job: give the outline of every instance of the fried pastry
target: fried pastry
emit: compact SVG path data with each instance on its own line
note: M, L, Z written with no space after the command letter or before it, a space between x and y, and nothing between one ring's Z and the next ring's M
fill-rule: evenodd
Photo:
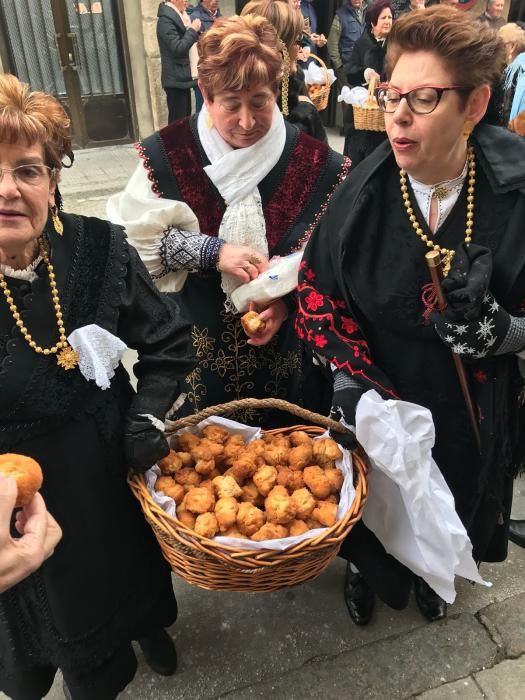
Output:
M249 311L241 317L241 323L245 332L248 336L252 336L262 332L266 327L266 323L260 316L257 312L253 311Z
M238 529L247 536L250 537L261 528L265 521L265 515L261 510L249 503L240 503L236 521Z
M278 444L271 444L266 447L264 454L264 457L266 464L273 465L288 465L288 456L291 448Z
M290 434L289 439L292 446L297 446L302 444L306 444L312 446L313 439L304 431L295 431Z
M15 453L5 453L0 456L0 470L5 476L13 478L16 482L17 488L17 497L15 507L21 507L28 505L37 491L41 488L43 481L43 474L39 463L31 457ZM5 529L8 530L7 524Z
M197 514L201 514L213 510L215 503L214 495L206 488L196 487L187 492L184 498L184 506L189 511Z
M194 529L196 520L196 516L188 510L182 510L178 507L177 509L176 517L182 524L191 529Z
M235 498L231 497L220 498L216 503L214 512L221 532L223 533L236 525L236 520L239 504Z
M296 506L285 488L281 486L276 486L269 493L265 500L265 508L267 521L274 523L283 525L289 523L295 518L296 512Z
M337 494L340 492L343 482L344 478L343 474L341 470L336 468L334 469L329 468L324 470L325 475L328 479L331 485L332 493Z
M282 525L274 523L267 522L255 533L250 537L254 541L262 541L276 539L280 539L288 536L288 529Z
M176 436L176 443L178 451L187 452L189 453L193 447L196 447L200 442L200 438L191 432L187 431L180 433Z
M267 496L271 490L275 485L277 481L277 469L272 466L266 465L259 468L255 473L252 478L259 491L263 496Z
M178 506L182 501L185 494L184 487L181 485L176 483L172 477L168 476L161 476L156 479L155 488L156 491L162 491L167 496L172 498Z
M327 501L320 501L314 509L311 516L323 525L323 526L330 527L335 524L337 517L337 505Z
M242 493L241 497L242 501L249 502L256 506L262 506L264 503L264 497L260 493L257 487L254 482L250 480L242 486Z
M196 519L194 529L197 534L210 539L214 537L218 532L219 528L217 520L214 514L207 511L206 513L198 515Z
M303 534L309 530L308 525L303 520L299 520L295 519L288 525L289 531L289 536L297 536Z
M323 499L327 498L330 494L331 490L331 485L323 470L318 465L306 467L303 471L303 476L305 484L316 498Z
M183 468L183 464L181 459L177 453L173 450L170 450L169 454L158 462L158 465L161 470L163 474L168 475L174 474L182 468Z
M315 499L310 491L306 488L302 488L293 492L291 496L291 500L295 507L296 514L296 518L303 520L310 516L316 505Z
M288 456L288 464L292 470L301 470L312 463L313 451L312 446L304 443L289 449Z
M201 430L205 438L211 441L211 442L223 444L229 439L230 435L227 429L221 426L212 425L208 425Z
M334 440L327 438L317 440L313 441L313 457L316 464L323 467L332 467L333 463L342 457L342 453L338 445Z
M187 467L189 468L183 468L176 472L174 476L175 481L183 486L187 489L189 487L195 487L199 485L201 480L200 475L196 472L194 468Z
M232 497L238 497L242 495L242 490L233 477L229 475L225 476L218 476L213 479L213 485L217 498Z
M248 539L247 537L240 532L236 526L233 526L223 533L222 532L222 536L236 538L245 540Z

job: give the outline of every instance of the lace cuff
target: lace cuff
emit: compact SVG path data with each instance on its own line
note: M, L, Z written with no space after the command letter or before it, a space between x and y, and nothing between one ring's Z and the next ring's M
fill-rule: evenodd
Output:
M184 270L188 271L207 270L214 269L217 261L220 249L224 241L198 232L187 231L172 227L169 227L163 234L160 241L160 256L162 271L151 276L156 280L170 272Z
M72 348L77 352L79 359L79 370L87 380L94 380L102 390L109 388L116 369L127 347L118 337L95 324L89 324L72 332L67 339Z
M507 333L503 342L495 354L498 355L516 353L520 358L525 359L525 318L510 316L510 324Z

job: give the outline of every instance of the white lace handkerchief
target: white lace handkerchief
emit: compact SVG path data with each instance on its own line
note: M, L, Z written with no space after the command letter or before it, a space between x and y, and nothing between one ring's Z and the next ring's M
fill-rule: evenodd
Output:
M118 365L127 347L119 338L94 323L77 329L70 334L67 339L71 346L77 353L79 357L79 370L87 380L94 380L101 389L107 389Z

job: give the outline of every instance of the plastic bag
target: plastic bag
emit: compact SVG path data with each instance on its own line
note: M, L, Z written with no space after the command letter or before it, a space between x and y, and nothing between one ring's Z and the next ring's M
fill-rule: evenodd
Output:
M362 106L367 102L368 98L368 92L367 88L357 86L359 87L350 88L344 85L338 98L338 102L344 102L347 104L353 104L357 105Z
M356 436L370 458L372 465L369 475L369 496L363 512L363 522L378 538L388 553L424 579L436 593L449 603L455 602L454 579L456 575L487 585L480 576L472 555L472 544L454 506L454 498L431 454L435 436L431 413L421 406L406 402L382 399L376 391L368 391L359 401L356 412Z
M268 270L261 274L255 279L236 288L231 295L231 299L239 313L244 313L252 302L263 305L282 297L294 290L298 282L298 273L303 254L302 250L290 255L274 259L270 261Z
M325 85L326 81L326 77L324 68L313 61L312 60L304 70L304 80L306 85ZM328 69L327 72L330 84L331 86L336 79L333 69Z

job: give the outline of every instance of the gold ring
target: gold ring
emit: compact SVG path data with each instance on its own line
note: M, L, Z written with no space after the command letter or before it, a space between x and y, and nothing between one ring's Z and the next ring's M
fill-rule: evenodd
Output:
M261 259L259 257L253 256L248 259L248 262L254 265L257 265L261 263Z

